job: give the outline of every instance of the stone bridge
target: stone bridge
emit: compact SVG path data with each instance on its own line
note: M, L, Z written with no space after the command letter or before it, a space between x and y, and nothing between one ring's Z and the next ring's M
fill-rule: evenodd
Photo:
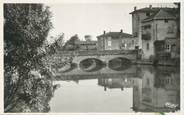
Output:
M54 58L65 57L73 57L73 63L79 64L82 61L89 58L94 58L106 63L107 65L109 61L115 58L120 58L118 57L124 58L129 60L133 63L136 62L137 56L137 50L107 50L105 51L74 51L76 52L70 51L62 51L58 52L56 57Z

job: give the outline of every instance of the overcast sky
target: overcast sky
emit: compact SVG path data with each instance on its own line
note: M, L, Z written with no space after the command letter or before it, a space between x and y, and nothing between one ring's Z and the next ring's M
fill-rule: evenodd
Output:
M150 7L148 6L152 3L145 4L141 3L135 4L119 3L121 4L103 3L105 4L99 3L85 3L87 4L81 3L66 3L64 4L46 4L51 7L50 8L50 9L53 14L52 20L54 28L51 30L49 36L55 36L61 33L64 33L65 37L65 41L69 39L69 38L77 33L80 39L84 39L84 35L91 35L92 39L96 40L96 36L101 35L105 29L106 32L113 31L120 31L120 29L123 29L123 32L132 34L132 18L130 14L129 13L133 11L135 5L136 7L137 5L137 9L145 7ZM156 3L152 4L152 6L161 7L174 7L176 6L171 3L154 4ZM51 41L53 40L48 39Z

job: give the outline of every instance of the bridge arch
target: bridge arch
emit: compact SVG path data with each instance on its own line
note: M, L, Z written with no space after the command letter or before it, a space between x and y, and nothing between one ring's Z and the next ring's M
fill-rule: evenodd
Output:
M83 70L88 72L93 71L99 70L103 68L105 65L105 63L104 62L97 58L87 58L85 59L80 61L79 64L79 68Z
M114 58L110 60L109 59L108 66L109 68L115 70L124 70L129 68L132 64L131 60L124 57L116 57Z

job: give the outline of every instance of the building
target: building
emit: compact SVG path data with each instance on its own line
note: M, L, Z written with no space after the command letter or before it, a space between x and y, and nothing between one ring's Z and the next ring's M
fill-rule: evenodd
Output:
M85 36L85 41L80 40L76 41L76 43L79 47L79 50L83 51L86 50L97 50L97 41L91 40L91 36L89 35L85 35L84 38Z
M85 40L80 40L78 36L76 35L72 37L71 38L71 39L66 42L64 46L65 51L66 50L69 50L78 51L76 50L80 51L95 50L97 50L97 41L91 40L91 36L89 35L85 35Z
M97 50L97 41L78 41L75 43L79 46L78 50L82 51L91 50Z
M98 44L97 42L98 46L97 44L98 48L96 49L101 50L115 50L130 49L135 49L136 44L137 46L136 42L137 43L136 39L134 39L132 35L127 33L124 33L122 29L120 32L110 32L106 33L104 30L104 33L101 35L97 36L98 40Z
M176 12L177 12L176 8L161 8L153 7L150 5L149 7L140 9L137 10L135 6L134 9L135 10L129 14L132 14L132 27L133 35L134 37L138 37L138 43L143 52L143 56L141 56L145 59L149 59L155 56L158 57L162 55L166 55L172 58L180 57L178 51L175 50L179 49L177 46L177 27Z
M134 37L138 38L138 44L140 48L142 48L141 35L141 24L142 20L143 20L149 16L154 12L155 12L155 9L150 7L152 7L150 4L149 8L144 8L137 10L137 7L134 7L134 11L130 13L132 16L132 32Z

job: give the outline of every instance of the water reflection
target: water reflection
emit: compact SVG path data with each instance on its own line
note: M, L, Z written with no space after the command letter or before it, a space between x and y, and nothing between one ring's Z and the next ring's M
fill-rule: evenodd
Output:
M179 69L172 67L168 67L160 66L162 67L142 66L134 66L124 71L109 71L109 67L96 72L93 72L93 74L88 74L84 72L79 71L73 74L71 73L62 75L57 77L57 81L56 82L61 84L61 88L56 91L55 95L51 101L51 111L54 112L133 112L131 111L138 112L166 112L179 110L180 106L180 87L179 89L180 84ZM74 104L79 106L76 110ZM57 102L57 100L62 100L64 101ZM73 82L64 82L66 81L75 81ZM69 95L72 99L68 98ZM66 102L63 100L69 100ZM98 109L95 107L98 106Z

